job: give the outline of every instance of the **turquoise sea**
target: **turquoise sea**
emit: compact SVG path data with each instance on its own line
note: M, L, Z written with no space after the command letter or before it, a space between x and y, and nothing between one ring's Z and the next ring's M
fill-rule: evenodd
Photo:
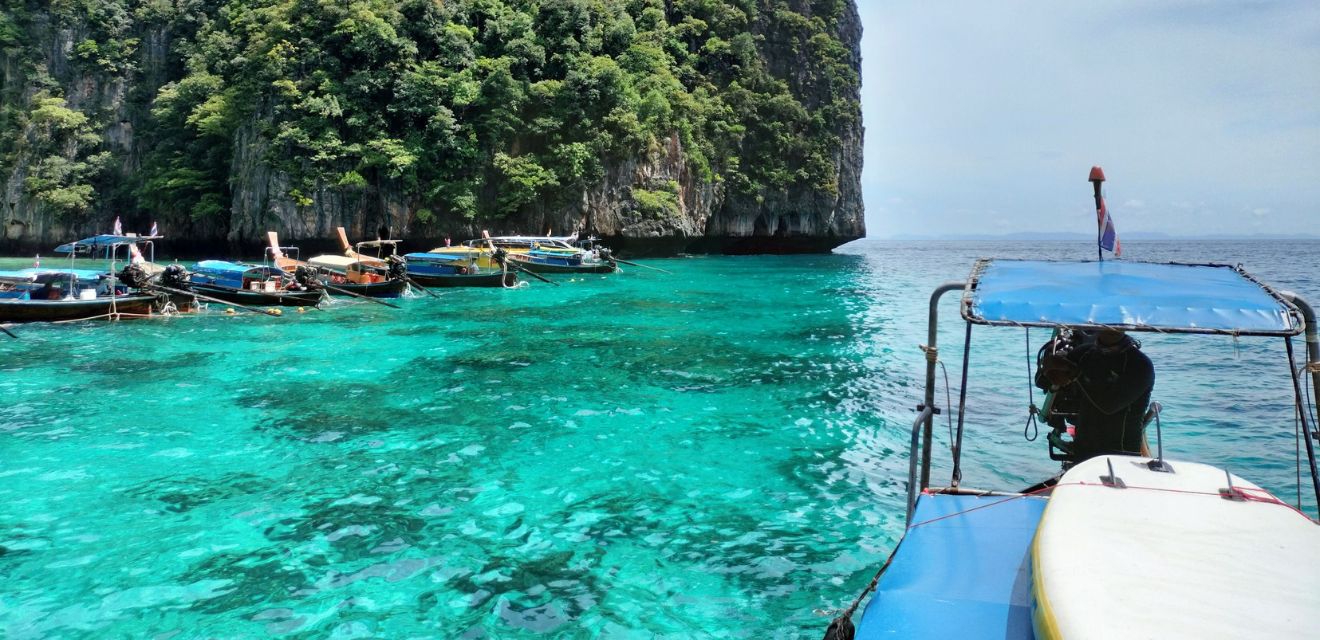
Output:
M902 533L908 433L922 389L927 300L936 283L966 277L976 256L1093 258L1088 245L873 242L807 257L699 257L646 261L674 275L636 269L508 290L458 290L403 300L403 311L353 301L283 318L217 314L109 324L19 325L20 340L0 339L0 638L203 638L820 637L830 617L817 612L843 606L861 590ZM1219 463L1293 501L1296 495L1294 416L1282 341L1151 335L1142 340L1155 365L1168 456ZM1022 330L977 328L969 389L966 485L1015 490L1053 473L1042 442L1024 441L1028 375ZM1320 303L1319 242L1134 242L1125 247L1130 259L1239 262L1266 281ZM957 383L962 331L954 296L948 296L940 339L951 382ZM936 459L947 461L947 425L940 421ZM947 483L948 464L941 464L934 480Z

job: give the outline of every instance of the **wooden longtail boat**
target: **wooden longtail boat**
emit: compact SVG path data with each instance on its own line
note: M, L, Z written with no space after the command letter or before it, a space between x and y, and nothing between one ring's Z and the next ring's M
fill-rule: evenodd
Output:
M64 321L97 318L118 319L122 317L144 316L167 310L173 302L176 310L188 310L193 305L188 301L176 301L166 295L136 291L114 275L114 267L121 247L126 248L124 259L144 273L161 271L161 267L148 262L138 249L137 244L150 244L160 236L146 237L104 234L61 245L54 251L70 255L69 267L56 268L35 268L0 273L0 322ZM78 256L103 257L111 261L109 271L80 269L75 266Z
M394 276L385 261L332 255L315 256L304 262L287 254L292 253L296 256L297 247L280 247L277 232L267 232L270 244L267 251L276 266L307 284L313 279L329 287L328 291L333 294L365 296L380 298L398 298L407 290L408 284L403 278Z
M276 267L238 263L215 260L205 260L196 264L190 278L190 288L200 293L222 300L250 306L317 306L322 300L324 290L303 288L289 278L289 274Z
M409 276L423 286L446 287L514 287L518 280L516 272L499 268L483 269L478 266L477 256L479 252L469 251L467 255L456 253L411 253L405 255Z
M493 260L489 252L462 247L451 247L424 253L413 253L402 256L397 255L398 240L386 239L360 242L350 246L344 227L338 227L338 234L345 254L348 258L365 261L377 261L393 269L404 268L404 276L410 283L420 287L487 287L513 287L517 282L517 276ZM375 249L375 255L366 254L363 249Z
M531 251L526 253L510 253L508 258L529 271L545 274L609 274L618 270L618 265L613 260L605 261L594 260L586 261L580 256L566 256L555 252Z
M527 271L537 273L602 274L613 273L619 268L608 249L586 250L571 245L576 239L576 235L564 237L507 236L485 238L478 240L469 240L465 244L470 247L484 246L502 249L508 252L508 259Z
M113 295L109 294L98 295L95 287L79 287L77 275L61 272L50 272L35 275L31 281L32 287L25 290L21 296L0 298L0 322L28 322L73 320L122 315L149 315L156 309L159 301L156 295L134 293Z

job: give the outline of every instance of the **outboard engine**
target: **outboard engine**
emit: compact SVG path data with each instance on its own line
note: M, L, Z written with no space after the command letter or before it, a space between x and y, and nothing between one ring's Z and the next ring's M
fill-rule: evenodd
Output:
M390 255L386 258L388 277L391 280L405 279L407 276L407 263L406 258L396 255Z
M294 272L294 281L298 284L305 288L310 289L318 287L322 284L316 270L306 266L297 266Z
M168 265L162 273L160 277L160 283L164 286L176 289L187 289L190 284L190 274L184 266L176 263Z
M141 289L149 286L151 278L143 266L136 264L130 264L125 266L118 276L119 280L124 283L130 288Z

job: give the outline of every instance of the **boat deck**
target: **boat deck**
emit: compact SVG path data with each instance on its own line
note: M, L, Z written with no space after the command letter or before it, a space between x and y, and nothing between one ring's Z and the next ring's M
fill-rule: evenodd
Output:
M886 638L943 638L1013 640L1030 640L1034 638L1031 613L1031 578L1030 547L1047 500L1042 497L1021 497L926 494L918 498L913 522L864 613L856 635L859 640Z

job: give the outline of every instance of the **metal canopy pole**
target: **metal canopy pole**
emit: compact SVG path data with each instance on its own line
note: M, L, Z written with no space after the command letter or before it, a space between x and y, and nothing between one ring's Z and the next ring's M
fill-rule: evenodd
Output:
M1306 357L1303 370L1310 373L1314 393L1312 397L1320 401L1320 371L1315 370L1320 364L1320 330L1317 326L1316 314L1308 302L1296 294L1289 292L1280 292L1280 295L1293 305L1301 312L1305 326ZM1290 364L1290 376L1292 380L1303 431L1317 504L1318 513L1320 513L1320 477L1317 473L1317 464L1313 430L1320 429L1320 425L1309 425L1308 409L1305 405L1294 363L1291 338L1287 338L1286 342Z
M939 302L944 294L951 291L965 290L967 282L951 281L938 286L931 295L929 308L928 337L926 348L926 385L923 405L919 409L931 408L931 412L925 414L922 435L921 467L920 490L929 486L932 449L933 427L933 415L935 404L936 374L936 366L938 358L937 338ZM909 455L917 455L914 449Z
M1305 442L1314 491L1317 502L1317 508L1320 509L1320 475L1317 471L1316 453L1307 409L1304 404L1300 383L1295 366L1294 352L1291 337L1286 337L1285 341L1289 363L1290 375L1295 395L1295 401Z
M966 330L960 388L960 398L958 412L958 421L955 440L952 444L953 470L951 482L954 487L960 486L962 477L961 466L961 456L964 428L964 421L969 367L970 347L973 326L972 322L966 322Z
M1305 336L1307 359L1306 363L1308 370L1312 373L1311 378L1313 386L1313 398L1320 402L1320 373L1311 369L1320 365L1320 328L1318 328L1315 311L1306 301L1295 293L1287 292L1280 292L1282 296L1298 308L1302 314L1305 324Z

